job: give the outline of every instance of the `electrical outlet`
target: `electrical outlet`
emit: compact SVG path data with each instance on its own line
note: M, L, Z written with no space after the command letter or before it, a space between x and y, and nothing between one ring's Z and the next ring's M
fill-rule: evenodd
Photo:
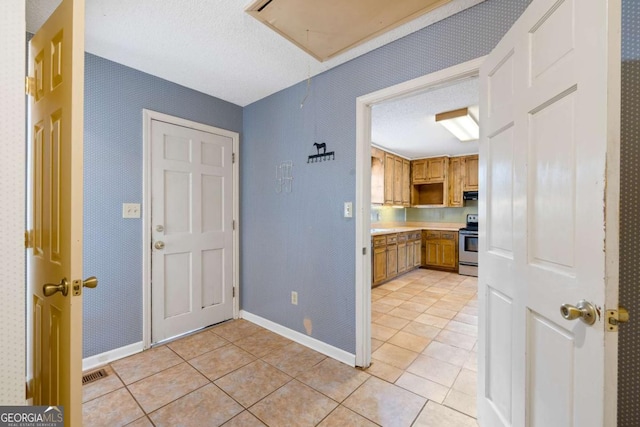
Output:
M125 218L140 218L140 206L142 206L138 203L123 203L122 208L122 217Z
M298 305L298 293L296 291L292 291L291 294L291 303L294 305Z

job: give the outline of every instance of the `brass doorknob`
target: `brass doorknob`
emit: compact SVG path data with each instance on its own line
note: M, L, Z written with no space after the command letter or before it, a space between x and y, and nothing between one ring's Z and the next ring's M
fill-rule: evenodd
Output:
M576 306L569 304L563 304L560 309L562 315L565 319L570 320L578 319L578 318L588 325L594 325L596 318L596 311L593 305L585 300L580 300Z
M154 245L155 248L160 250L163 249L164 249L165 245L163 241L157 241Z
M92 288L96 288L98 284L98 281L97 277L93 276L92 276L84 280L83 281L83 287Z
M54 295L57 292L61 292L63 296L67 296L68 292L68 283L66 278L63 278L59 284L47 284L43 285L43 294L47 297Z

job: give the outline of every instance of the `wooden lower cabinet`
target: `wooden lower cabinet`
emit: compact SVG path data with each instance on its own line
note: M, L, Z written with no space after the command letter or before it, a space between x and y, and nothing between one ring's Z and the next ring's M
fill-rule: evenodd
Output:
M421 233L417 233L416 235L416 239L414 242L414 265L413 263L414 268L416 268L420 267L422 263L421 260L421 250L422 246L421 241Z
M387 262L386 243L383 247L373 248L372 278L374 285L385 281L387 276Z
M407 271L407 244L408 234L404 233L398 235L398 248L397 265L398 263L397 272L399 275Z
M458 232L424 230L423 237L424 259L422 261L422 265L426 267L445 270L457 271L458 265L458 253L457 242Z
M414 232L396 233L383 235L373 236L372 241L372 286L376 286L421 266L421 231L412 231Z

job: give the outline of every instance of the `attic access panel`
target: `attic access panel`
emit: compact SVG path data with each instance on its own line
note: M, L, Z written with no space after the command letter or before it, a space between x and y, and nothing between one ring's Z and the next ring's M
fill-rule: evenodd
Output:
M314 0L258 0L246 9L248 13L320 61L325 61L375 37L446 4L453 0Z

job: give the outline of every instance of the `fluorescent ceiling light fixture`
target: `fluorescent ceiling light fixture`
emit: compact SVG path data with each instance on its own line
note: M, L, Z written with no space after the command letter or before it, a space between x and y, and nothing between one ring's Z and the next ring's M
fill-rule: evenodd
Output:
M470 141L479 139L479 127L477 122L469 113L468 107L457 110L436 114L435 119L436 122L441 124L462 142Z

